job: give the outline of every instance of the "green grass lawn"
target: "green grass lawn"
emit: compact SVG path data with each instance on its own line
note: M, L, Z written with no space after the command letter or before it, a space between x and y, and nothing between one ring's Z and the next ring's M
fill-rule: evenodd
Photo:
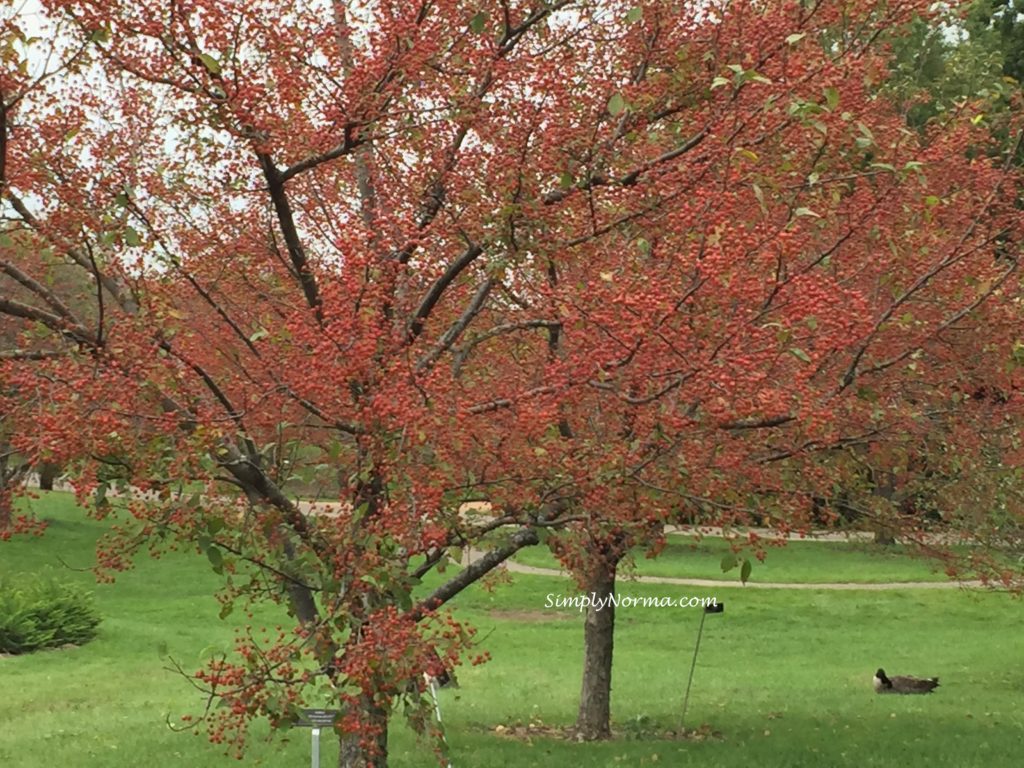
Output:
M459 669L460 689L441 692L454 766L665 766L876 766L974 768L1016 766L1024 739L1024 667L1019 663L1024 616L1019 602L1005 595L923 590L893 592L761 591L732 587L715 588L714 594L727 605L725 614L707 619L686 725L709 723L722 737L692 744L653 739L649 732L676 727L700 613L695 609L619 609L613 706L617 729L643 737L598 744L571 744L537 737L528 744L494 734L494 726L532 719L559 726L572 722L579 688L582 618L578 613L543 608L548 594L571 593L567 579L522 575L492 592L477 587L458 597L458 614L478 627L494 660L484 666ZM82 648L0 659L0 766L15 768L125 768L142 763L210 767L239 764L201 737L170 732L164 720L196 709L196 694L161 658L161 644L189 670L200 667L204 651L230 641L232 625L216 619L217 605L208 595L216 582L206 559L182 554L144 563L114 584L93 587L104 619L98 639ZM52 494L32 505L53 523L46 537L0 544L0 573L61 568L58 557L73 565L87 565L100 524L85 520L65 494ZM256 729L244 765L301 766L309 762L308 730L266 742L266 730ZM879 665L891 672L943 676L942 688L929 697L880 697L871 692L870 677ZM430 766L428 752L401 726L392 733L392 765L401 768ZM620 592L630 595L705 595L704 589L623 583ZM839 549L822 560L821 580L842 580L830 574L864 553ZM692 575L718 577L717 561L708 554L708 571ZM334 765L336 751L327 747L322 765ZM90 574L65 572L67 578L89 583Z
M765 562L758 562L749 551L744 554L753 561L752 581L794 583L825 583L832 582L865 583L923 581L948 581L947 576L930 561L910 556L906 548L899 546L888 547L862 542L791 541L784 546L767 547ZM707 537L698 543L688 536L671 535L665 548L657 558L647 558L643 547L633 550L633 573L640 575L739 581L739 568L723 573L720 566L723 556L732 551L728 542L720 538ZM560 569L559 563L545 547L534 547L517 553L516 560L526 565Z

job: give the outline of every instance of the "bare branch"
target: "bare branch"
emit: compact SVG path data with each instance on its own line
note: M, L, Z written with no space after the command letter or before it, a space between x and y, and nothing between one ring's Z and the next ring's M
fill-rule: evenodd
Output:
M483 253L483 249L478 245L472 244L455 261L451 263L441 276L434 282L421 301L410 324L408 332L409 341L413 340L420 335L426 321L446 290L458 277L469 266Z
M412 610L411 615L414 620L419 621L430 611L435 610L458 594L464 589L498 566L522 548L540 543L539 538L535 530L529 527L524 527L512 535L508 543L487 553L467 566L455 577L438 588Z
M316 279L312 271L299 236L291 206L287 196L282 175L277 169L269 155L260 152L257 156L268 185L268 190L277 215L278 223L286 244L291 262L302 288L307 304L313 311L318 322L323 323L323 306Z
M65 318L42 309L10 299L0 298L0 314L5 314L39 322L55 332L60 334L69 336L79 342L92 347L98 346L98 340L81 324L70 322Z
M488 278L481 283L467 307L460 316L445 333L431 351L422 357L417 363L416 370L420 372L432 366L457 340L483 307L493 285L492 279Z

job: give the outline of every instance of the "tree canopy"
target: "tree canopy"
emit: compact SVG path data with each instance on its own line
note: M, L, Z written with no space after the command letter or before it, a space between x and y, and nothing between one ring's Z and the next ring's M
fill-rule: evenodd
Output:
M212 697L207 719L213 740L240 743L252 716L287 723L302 702L332 700L346 707L344 765L385 763L387 717L398 697L420 702L421 673L476 653L471 632L442 611L444 603L546 529L582 522L596 531L660 525L685 506L741 523L759 509L782 531L810 521L813 495L837 480L818 453L844 447L885 450L934 434L940 415L976 392L979 375L1007 399L978 417L998 422L1017 408L1018 371L1005 366L1019 348L1017 170L968 104L940 123L909 129L902 109L878 92L890 69L882 33L931 12L929 2L439 2L374 4L46 0L41 36L15 11L4 15L0 171L6 239L0 242L4 284L0 310L22 335L0 362L11 439L26 456L69 464L80 495L104 514L116 488L127 511L99 554L103 569L123 568L135 553L184 543L202 550L224 580L224 615L237 600L281 601L297 621L274 638L242 633L235 658L217 661L197 676ZM82 271L96 290L86 313L39 273L53 259ZM484 541L490 554L425 595L416 587L457 548ZM973 421L942 421L946 444L968 453L983 450ZM288 488L296 481L328 490L329 509L298 502ZM461 504L486 499L494 516L469 520Z

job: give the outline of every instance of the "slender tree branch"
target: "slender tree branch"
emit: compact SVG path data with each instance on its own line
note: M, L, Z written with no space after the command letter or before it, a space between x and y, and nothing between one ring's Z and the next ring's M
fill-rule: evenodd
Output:
M539 538L535 530L525 526L512 535L508 543L488 552L467 566L455 577L438 588L411 611L411 617L417 621L421 620L427 613L436 609L447 602L467 587L495 568L524 547L539 544Z

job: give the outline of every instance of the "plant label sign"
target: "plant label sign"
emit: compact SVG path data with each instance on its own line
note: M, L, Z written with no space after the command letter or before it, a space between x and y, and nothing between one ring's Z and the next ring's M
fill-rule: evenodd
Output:
M311 727L311 768L320 768L320 734L321 728L332 728L340 715L340 711L331 709L302 709L300 718L296 723L297 727Z
M341 714L339 710L327 709L302 709L300 718L296 723L297 727L328 728L333 727L336 721Z

